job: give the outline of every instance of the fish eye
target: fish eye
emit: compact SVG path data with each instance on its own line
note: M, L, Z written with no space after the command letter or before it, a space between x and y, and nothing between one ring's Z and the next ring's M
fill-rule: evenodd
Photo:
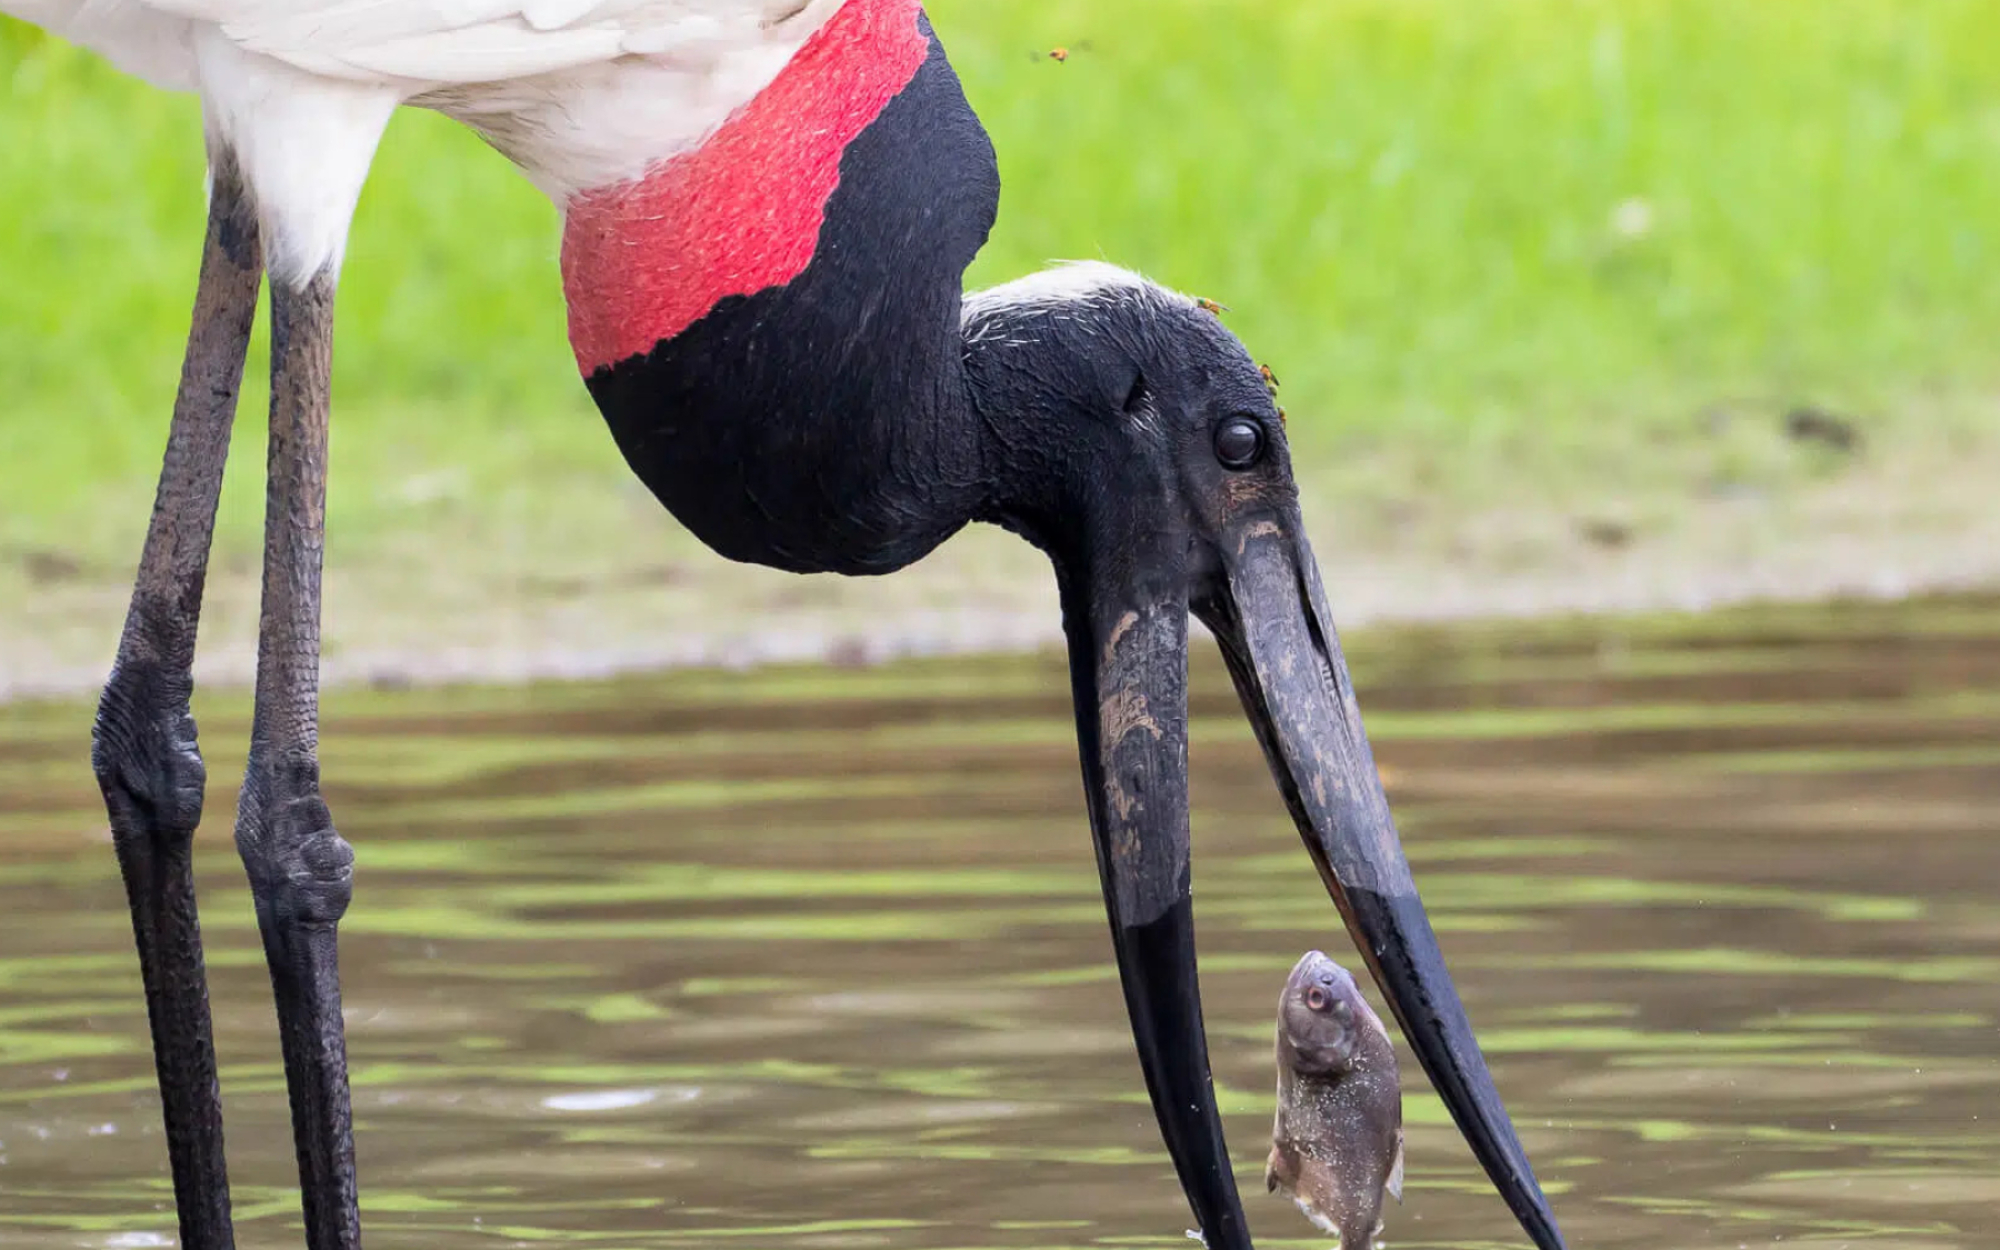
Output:
M1329 1004L1328 995L1322 987L1316 985L1309 988L1305 996L1306 1005L1312 1010L1317 1012L1326 1010Z
M1214 450L1219 462L1228 468L1238 470L1250 468L1262 454L1266 441L1263 426L1249 417L1237 416L1226 419L1216 427L1213 437Z

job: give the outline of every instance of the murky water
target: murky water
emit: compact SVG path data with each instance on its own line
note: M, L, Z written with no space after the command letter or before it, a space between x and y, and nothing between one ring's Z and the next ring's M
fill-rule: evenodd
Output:
M1059 658L663 678L530 690L352 694L329 701L324 758L335 815L361 855L343 949L366 1223L371 1247L592 1246L920 1247L1181 1246L1188 1217L1148 1113L1109 958ZM2000 1227L2000 602L1955 601L1659 623L1429 632L1357 639L1352 658L1410 858L1501 1086L1575 1247L1991 1247ZM87 762L87 706L0 708L0 1242L10 1247L171 1245L174 1233L145 1022L123 902ZM1240 1182L1260 1245L1325 1245L1289 1205L1262 1194L1274 996L1297 953L1316 943L1354 962L1219 670L1204 653L1195 677L1196 898L1211 1035ZM241 1245L300 1246L281 1065L250 905L227 833L248 720L237 697L208 700L202 724L213 776L202 885ZM1399 1247L1515 1247L1521 1240L1406 1052L1409 1186L1386 1235Z

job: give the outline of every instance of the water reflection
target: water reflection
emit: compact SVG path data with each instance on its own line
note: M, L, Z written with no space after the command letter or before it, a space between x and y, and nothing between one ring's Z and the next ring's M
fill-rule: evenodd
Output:
M1150 1119L1116 989L1086 829L1060 660L1035 658L492 690L338 695L327 706L324 758L334 812L361 855L343 957L369 1245L453 1250L494 1245L864 1247L1184 1246L1185 1209ZM2000 603L1963 600L1654 623L1439 630L1353 639L1352 658L1412 862L1503 1091L1576 1247L1985 1247L2000 1203L2000 844ZM87 706L0 708L0 1241L20 1247L171 1245L170 1194L128 924L87 760ZM1216 663L1193 674L1197 901L1216 1075L1251 1218L1263 1246L1323 1246L1292 1210L1259 1190L1271 1099L1270 1004L1302 948L1348 951ZM226 834L248 711L233 695L199 706L214 784L199 865L242 1245L299 1245L281 1065L249 901ZM1514 1228L1406 1053L1409 1185L1387 1237L1403 1247L1515 1246Z

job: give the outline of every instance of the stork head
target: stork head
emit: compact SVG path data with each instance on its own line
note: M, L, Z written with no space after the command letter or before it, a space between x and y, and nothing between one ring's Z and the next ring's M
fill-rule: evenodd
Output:
M1302 519L1283 421L1266 374L1205 302L1179 295L1108 265L1069 265L966 298L962 322L971 399L993 467L986 517L1023 535L1050 555L1059 578L1092 826L1127 1002L1161 1126L1198 1216L1223 1219L1234 1208L1231 1176L1214 1115L1196 981L1190 904L1186 673L1189 612L1213 631L1275 780L1325 886L1432 1082L1508 1203L1543 1250L1563 1243L1485 1064L1411 877L1374 763Z

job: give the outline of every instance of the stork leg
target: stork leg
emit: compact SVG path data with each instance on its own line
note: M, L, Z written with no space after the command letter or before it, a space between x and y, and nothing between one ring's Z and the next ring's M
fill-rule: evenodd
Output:
M223 152L214 157L208 223L191 329L154 506L114 667L101 696L93 736L92 764L106 802L113 841L128 897L147 1004L182 1245L187 1250L230 1250L233 1240L218 1081L192 870L192 844L204 799L205 775L190 707L193 656L213 526L261 274L258 226L233 159Z
M272 387L262 608L252 736L235 837L248 874L273 986L288 1083L309 1250L354 1250L359 1244L357 1189L337 958L337 924L351 899L353 851L336 832L320 792L317 745L320 590L325 500L334 274L330 267L299 283L273 277L272 288Z

